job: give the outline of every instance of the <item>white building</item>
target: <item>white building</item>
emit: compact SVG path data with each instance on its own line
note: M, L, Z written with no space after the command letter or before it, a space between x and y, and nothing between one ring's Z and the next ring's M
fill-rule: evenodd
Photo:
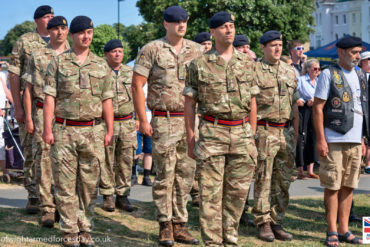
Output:
M316 48L320 47L349 34L350 35L361 37L363 41L370 43L370 0L352 0L345 1L341 0L316 0L316 6L317 8L313 15L315 19L316 26L314 27L315 31L314 33L310 35L311 48Z

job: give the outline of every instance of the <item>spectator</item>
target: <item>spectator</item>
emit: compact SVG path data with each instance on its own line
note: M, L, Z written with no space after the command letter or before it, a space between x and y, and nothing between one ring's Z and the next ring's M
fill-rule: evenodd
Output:
M363 72L365 73L368 84L369 86L370 82L370 51L366 51L366 52L361 53L361 57L360 66ZM366 161L365 172L368 174L370 174L370 146L369 139L367 145Z
M303 54L304 49L303 44L301 41L297 40L293 40L288 42L288 50L290 55L293 62L293 65L295 69L296 75L296 77L298 77L302 75L303 64L306 62L307 56Z

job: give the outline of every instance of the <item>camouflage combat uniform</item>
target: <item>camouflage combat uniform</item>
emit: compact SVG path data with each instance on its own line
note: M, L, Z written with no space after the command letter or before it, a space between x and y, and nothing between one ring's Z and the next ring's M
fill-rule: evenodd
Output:
M203 240L207 246L237 245L239 220L242 213L249 188L257 162L257 150L254 143L253 132L246 118L249 114L251 98L256 96L259 92L254 77L253 71L255 64L248 56L235 50L230 61L226 63L216 50L212 49L190 64L188 76L183 94L192 98L198 103L198 111L201 115L199 129L199 139L196 143L194 151L200 166L200 221ZM239 121L238 125L231 127L227 122ZM207 116L212 116L216 120L206 120Z
M32 102L32 120L34 124L34 133L32 137L32 156L34 160L36 173L35 175L38 188L40 203L40 208L42 213L48 212L53 213L55 210L55 205L53 201L52 189L53 181L50 158L50 145L46 143L42 140L43 126L43 102L45 97L43 92L44 82L44 78L48 64L49 64L53 57L57 56L57 53L52 48L49 43L46 47L39 49L33 53L29 61L27 72L22 76L22 80L33 85L31 94ZM66 48L70 48L68 42L66 42Z
M153 160L156 166L156 177L153 186L153 198L157 212L157 220L160 222L172 221L177 223L182 222L187 222L188 214L186 208L187 199L193 182L195 162L187 156L187 148L185 126L183 115L184 109L184 98L182 91L185 85L186 69L191 60L201 55L203 48L195 42L184 39L182 48L179 55L169 43L166 37L146 44L140 52L136 60L134 71L139 74L148 78L148 93L147 104L149 109L154 112L151 123L153 129L152 142L152 150ZM160 111L166 115L162 117L157 115L155 111ZM180 113L180 117L169 116L173 113Z
M111 75L114 80L113 86L114 96L113 100L114 112L114 135L112 139L112 145L105 147L106 161L102 167L101 173L100 192L103 195L112 195L114 194L128 196L130 192L131 178L131 174L136 147L136 134L135 121L133 118L133 113L134 109L133 104L131 87L132 71L131 67L122 64L117 74L111 69Z
M11 55L10 65L8 71L15 74L19 76L20 80L20 89L22 93L25 88L25 82L21 78L27 70L28 63L32 53L37 50L46 46L47 44L35 30L34 32L30 32L23 35L18 39L13 48ZM28 198L38 198L38 195L36 183L34 161L32 153L32 135L26 132L25 123L19 123L19 131L20 135L21 143L23 147L23 153L25 160L23 165L24 173L24 184L25 188L28 192ZM22 107L23 105L23 99L22 101Z
M55 123L53 127L54 143L51 148L50 153L55 186L55 196L57 207L61 217L59 224L61 230L67 233L90 232L92 225L92 218L97 197L97 190L100 174L100 167L104 159L104 124L101 124L102 110L102 101L113 97L112 80L109 67L105 61L90 52L83 65L78 61L73 50L68 50L52 60L48 67L46 76L44 93L55 97ZM94 122L89 126L81 126L83 120ZM72 124L66 119L78 122ZM57 122L61 119L61 123Z
M293 117L292 104L300 97L296 89L296 80L295 73L292 67L282 61L278 64L274 65L269 64L266 60L262 59L261 61L256 63L256 69L257 83L260 89L260 94L256 96L258 111L257 133L258 137L256 144L258 151L258 161L254 193L254 206L252 212L255 218L255 224L259 226L264 223L270 222L274 224L281 224L289 201L289 188L294 169L296 144L294 138ZM263 125L263 122L270 122L270 124Z

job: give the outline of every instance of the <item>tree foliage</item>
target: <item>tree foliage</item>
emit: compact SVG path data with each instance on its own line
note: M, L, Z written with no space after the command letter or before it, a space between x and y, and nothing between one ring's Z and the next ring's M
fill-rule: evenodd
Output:
M235 16L236 34L244 34L248 36L251 42L251 48L260 54L259 45L259 39L264 32L274 29L280 31L283 35L284 41L298 39L306 42L309 38L309 34L313 31L312 26L314 22L312 14L315 8L315 0L297 0L293 1L281 0L186 0L179 1L175 0L138 0L137 5L141 14L147 22L151 22L156 24L158 29L163 29L162 25L163 19L163 12L168 6L175 5L179 5L183 7L188 11L189 15L188 29L186 38L191 39L200 32L209 30L208 23L211 16L219 11L227 11Z
M22 23L15 26L11 29L8 32L5 37L1 42L0 50L0 54L4 56L10 55L11 52L14 44L20 36L28 32L34 31L36 27L35 23L32 21L26 21Z
M92 52L101 57L104 57L104 47L107 42L112 39L117 39L117 33L113 26L107 24L103 24L98 26L94 28L94 36L90 48ZM130 48L128 44L122 37L118 38L122 41L123 47L124 56L123 61L125 64L128 60L130 55Z

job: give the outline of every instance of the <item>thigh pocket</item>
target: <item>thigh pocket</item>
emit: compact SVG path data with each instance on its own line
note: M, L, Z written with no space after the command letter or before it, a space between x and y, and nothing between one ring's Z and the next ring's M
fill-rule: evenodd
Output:
M320 171L319 169L320 180L327 184L334 184L338 177L338 173L337 169L336 164L332 163L329 163L327 157L325 162L321 162Z

